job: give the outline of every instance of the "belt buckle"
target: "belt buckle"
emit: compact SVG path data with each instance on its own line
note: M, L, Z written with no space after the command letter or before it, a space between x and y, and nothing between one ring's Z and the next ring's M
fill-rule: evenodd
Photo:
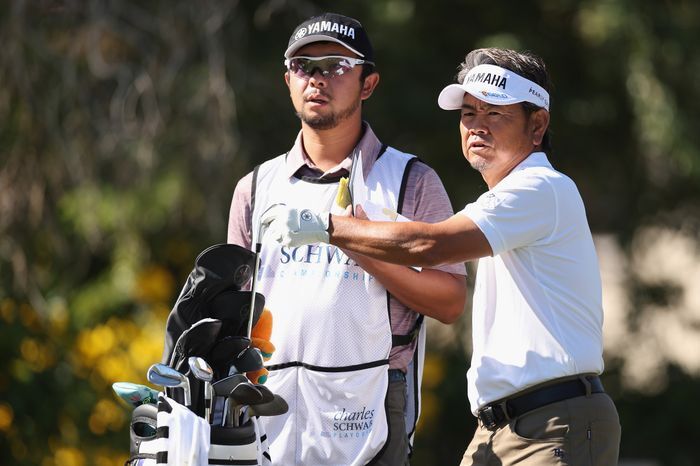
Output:
M493 406L487 406L478 411L478 416L479 418L487 429L491 429L495 428L498 423L498 419Z

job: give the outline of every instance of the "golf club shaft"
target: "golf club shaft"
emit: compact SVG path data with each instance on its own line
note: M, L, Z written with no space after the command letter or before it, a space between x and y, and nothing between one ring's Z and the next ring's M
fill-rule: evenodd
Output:
M258 240L255 245L254 268L251 285L251 299L248 322L246 335L249 339L251 336L254 316L255 308L255 304L257 283L257 279L259 268L259 262L261 247L261 238L258 236ZM262 233L262 228L259 228L260 234Z

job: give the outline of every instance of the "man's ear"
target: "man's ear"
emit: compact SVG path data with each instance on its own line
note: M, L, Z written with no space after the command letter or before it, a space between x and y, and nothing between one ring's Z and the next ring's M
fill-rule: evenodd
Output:
M372 94L374 90L378 84L380 79L379 73L373 72L365 78L362 88L361 93L361 99L364 100L368 99Z
M289 73L288 71L284 73L284 79L287 86L289 89L290 81Z
M532 138L532 142L535 147L541 145L546 131L549 125L550 119L550 113L541 107L540 109L530 114L530 123Z

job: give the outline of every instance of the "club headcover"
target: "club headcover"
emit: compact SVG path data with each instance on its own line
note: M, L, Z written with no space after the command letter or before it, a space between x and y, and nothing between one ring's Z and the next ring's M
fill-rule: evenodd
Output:
M221 293L227 291L239 291L250 279L253 272L255 260L255 253L238 245L230 244L217 244L206 249L196 258L194 268L188 277L167 319L164 349L161 363L168 363L171 359L175 343L183 332L197 321L210 316L210 302Z
M222 320L224 324L222 331L222 336L246 336L250 309L251 297L251 291L244 291L226 290L214 297L209 304L208 309L208 317ZM253 326L255 326L263 312L265 301L265 297L260 293L256 293L255 306L255 311L253 315Z
M227 376L230 368L238 356L249 347L251 341L247 337L239 336L225 336L217 341L210 351L207 361L214 371L216 380Z

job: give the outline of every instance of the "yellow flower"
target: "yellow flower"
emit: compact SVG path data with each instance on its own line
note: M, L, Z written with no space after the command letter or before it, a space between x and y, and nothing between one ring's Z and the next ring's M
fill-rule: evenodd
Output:
M85 457L83 453L79 449L72 447L64 446L60 446L54 454L54 464L64 466L85 466Z
M146 303L152 303L163 302L171 300L174 286L174 280L170 272L163 266L152 265L142 270L137 279L134 288L134 298L138 301Z
M0 431L7 432L12 425L14 417L14 413L11 406L5 403L0 403Z

